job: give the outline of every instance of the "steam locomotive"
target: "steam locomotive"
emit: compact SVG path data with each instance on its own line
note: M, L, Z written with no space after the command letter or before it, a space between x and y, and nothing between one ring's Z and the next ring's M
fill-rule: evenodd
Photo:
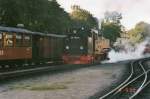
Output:
M108 59L108 55L107 55L109 51L110 47L109 44L109 40L103 38L98 36L98 34L94 32L91 32L91 35L84 35L84 33L80 34L82 33L78 33L74 32L76 33L72 33L68 35L65 39L65 43L63 44L65 44L64 53L63 57L64 63L71 64L87 64L92 63L99 62L105 59ZM88 34L87 32L86 34Z

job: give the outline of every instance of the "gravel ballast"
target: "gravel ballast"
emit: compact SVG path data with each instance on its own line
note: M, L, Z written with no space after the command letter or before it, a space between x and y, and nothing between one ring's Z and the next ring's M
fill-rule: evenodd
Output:
M118 82L118 79L120 79L124 73L124 72L126 68L126 64L120 63L112 64L104 64L91 67L88 67L76 70L64 72L53 74L49 73L44 75L40 75L35 77L30 77L30 78L13 81L10 82L2 85L1 87L0 85L0 99L87 99L91 96L100 91L102 91L109 87Z

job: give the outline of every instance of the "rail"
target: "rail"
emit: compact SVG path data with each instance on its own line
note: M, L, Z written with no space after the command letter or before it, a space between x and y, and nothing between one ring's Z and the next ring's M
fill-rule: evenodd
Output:
M131 72L127 79L121 83L121 84L109 92L98 99L118 99L113 97L121 96L122 94L122 97L129 97L127 98L132 99L140 93L144 88L145 87L149 84L150 84L150 81L148 81L148 72L150 72L150 70L146 70L146 66L145 68L143 64L142 63L146 60L145 59L141 59L133 61L130 63L131 68ZM138 87L136 91L131 95L123 95L123 93L121 93L122 90L128 87L131 86ZM140 66L140 74L137 75L137 70L136 72L137 67L139 69ZM140 85L137 86L136 83L137 81L139 85L140 83ZM138 63L138 67L137 66L135 63ZM121 97L118 98L121 99ZM135 75L136 73L136 77Z

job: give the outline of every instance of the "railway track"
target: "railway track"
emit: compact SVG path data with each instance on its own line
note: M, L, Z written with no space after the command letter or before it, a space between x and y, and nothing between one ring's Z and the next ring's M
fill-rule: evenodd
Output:
M147 71L148 78L145 85L143 87L141 91L138 95L135 96L135 99L150 99L149 92L150 94L150 70Z
M31 66L29 66L19 69L19 68L15 70L14 69L12 70L10 69L6 71L1 71L0 74L0 79L3 79L13 77L24 75L32 74L36 74L48 72L54 73L57 72L61 72L65 71L78 69L92 66L98 65L96 62L95 64L91 64L85 65L86 64L78 65L68 65L64 64L60 65L61 64L57 65L51 65L53 64L49 65L48 64L46 65L42 65L42 64L36 67L34 66L29 67Z
M146 67L145 63L144 65L145 61L149 60L147 57L146 59L142 59L136 60L131 62L130 65L131 72L127 79L114 89L109 92L103 96L98 99L138 99L134 97L137 97L140 93L141 95L142 90L143 92L147 85L148 86L150 83L150 71L148 67L147 65Z

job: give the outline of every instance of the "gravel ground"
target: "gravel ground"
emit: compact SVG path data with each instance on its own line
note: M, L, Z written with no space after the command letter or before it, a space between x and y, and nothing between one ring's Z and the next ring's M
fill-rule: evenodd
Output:
M30 77L26 79L20 79L2 84L0 87L0 99L88 99L88 97L93 95L97 92L99 91L103 91L106 88L116 83L118 79L122 76L126 66L125 65L120 63L115 63L117 64L102 64L102 65L85 68L80 69L66 72L53 74L49 73L44 75L40 75L35 77Z

